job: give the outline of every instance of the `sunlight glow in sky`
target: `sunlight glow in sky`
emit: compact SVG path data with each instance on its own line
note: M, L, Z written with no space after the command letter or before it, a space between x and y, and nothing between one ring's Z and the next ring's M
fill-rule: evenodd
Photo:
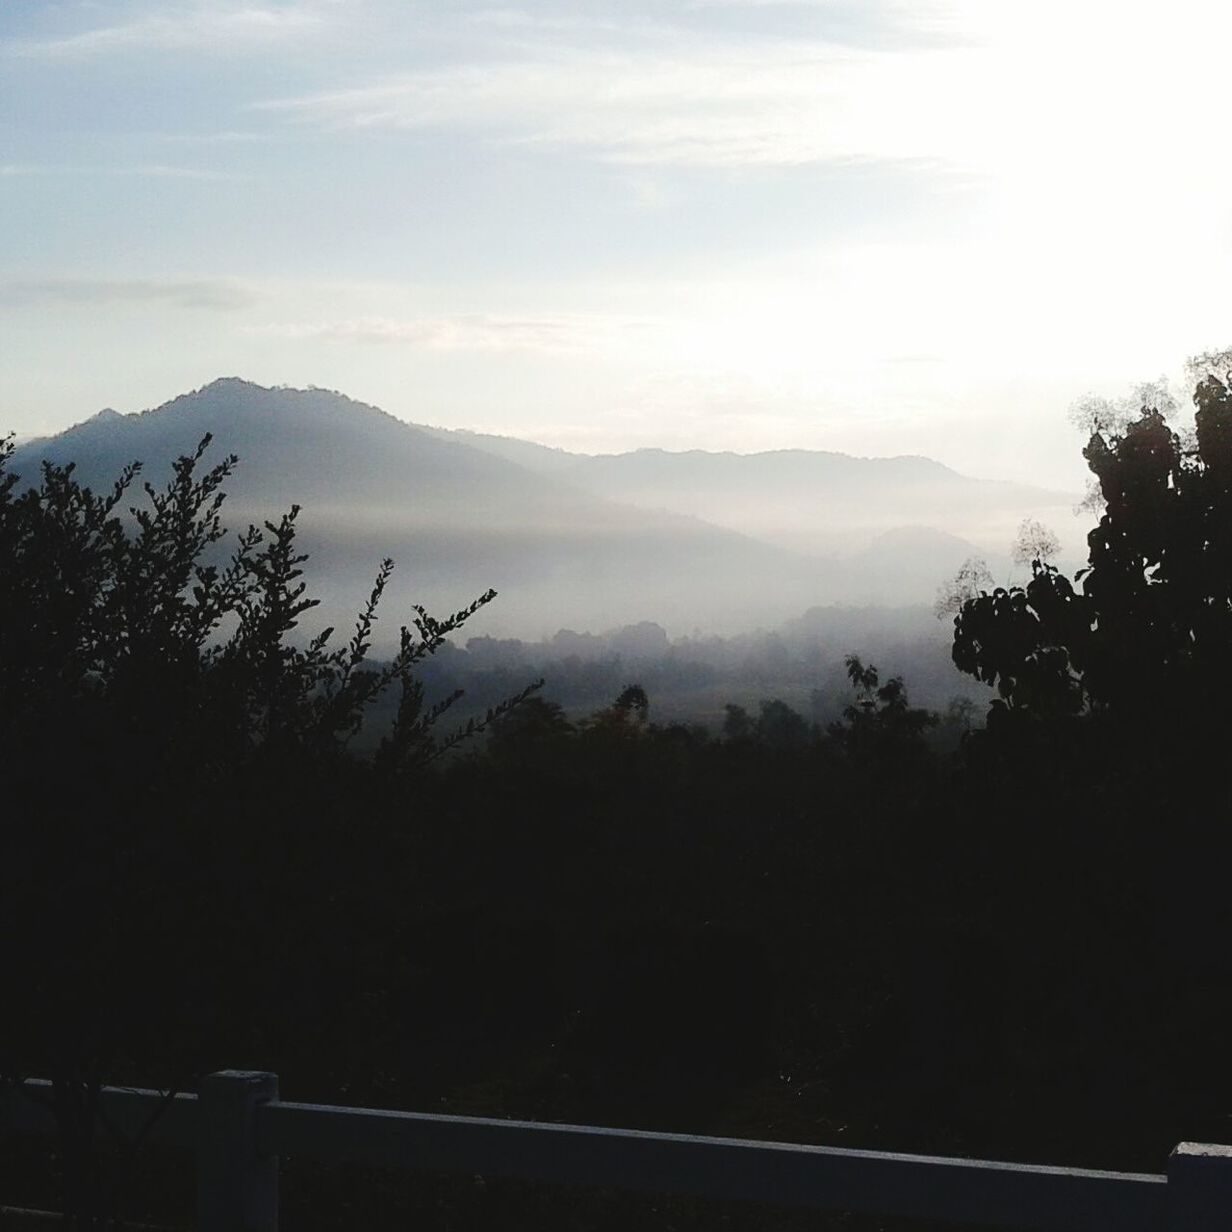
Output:
M495 431L594 452L649 445L746 450L798 446L868 454L924 453L971 473L1079 487L1083 468L1066 407L1087 392L1115 395L1232 340L1223 282L1232 252L1232 161L1224 154L1224 94L1232 8L1189 0L1163 5L1089 0L544 0L512 8L444 0L216 0L6 0L0 15L0 428L25 435L58 430L106 405L141 410L221 375L338 389L414 421Z

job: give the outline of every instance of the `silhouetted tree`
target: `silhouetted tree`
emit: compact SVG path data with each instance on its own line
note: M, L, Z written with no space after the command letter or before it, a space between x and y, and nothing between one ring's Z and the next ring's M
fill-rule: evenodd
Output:
M565 745L576 732L559 704L540 697L530 697L521 705L496 721L492 726L488 740L488 754L497 761L510 766L531 767L542 770L553 766L563 755Z
M1104 513L1088 537L1089 564L1074 577L1080 589L1038 555L1032 562L1033 577L1026 586L992 590L967 600L955 620L954 663L999 689L993 713L1014 710L1041 717L1074 714L1092 708L1142 720L1154 728L1211 712L1232 686L1232 393L1222 379L1209 375L1196 386L1195 446L1187 448L1159 410L1146 405L1138 418L1118 430L1096 428L1083 453L1099 484Z
M807 746L813 736L813 730L805 718L781 700L776 698L761 701L755 730L756 738L770 748L787 751L797 751Z
M933 610L939 619L957 614L966 602L992 587L994 579L985 561L976 557L970 557L963 564L952 579L938 589Z
M44 465L40 481L23 488L9 467L13 444L0 441L0 745L5 751L5 820L0 829L0 963L9 993L0 1023L0 1076L9 1081L33 1074L52 1078L69 1172L68 1206L83 1227L100 1216L98 1178L92 1171L93 1100L104 1076L136 1070L166 1083L191 1079L224 1037L252 1039L273 1028L274 998L299 1010L328 996L339 863L370 842L379 868L375 831L362 834L365 805L398 799L401 783L485 722L477 719L441 739L435 727L458 695L427 705L414 669L495 595L490 591L442 621L417 606L391 661L368 665L377 608L393 566L385 560L348 643L331 648L331 629L298 643L291 637L316 601L307 597L295 537L296 510L241 535L229 560L218 560L224 483L237 461L232 457L201 473L208 435L192 455L179 458L166 488L144 485L145 500L122 512L140 470L135 463L101 496L79 485L71 467ZM361 762L347 751L370 703L390 688L399 695L396 715L373 760Z
M729 741L743 741L751 739L755 731L755 722L745 707L732 703L726 703L724 707L724 720L722 730L724 738Z
M866 666L857 655L848 655L845 661L848 676L857 693L856 700L844 709L842 722L833 724L829 728L830 739L848 755L889 768L903 758L919 758L927 753L923 734L938 722L938 717L927 709L911 707L902 677L893 677L882 685L878 669L871 664Z
M1060 552L1061 542L1053 531L1035 519L1025 518L1020 525L1012 549L1012 558L1015 564L1022 566L1030 566L1036 561L1046 564Z
M593 714L584 724L585 731L595 738L606 738L624 740L645 734L648 725L649 699L644 689L639 684L631 684L624 687L611 705Z

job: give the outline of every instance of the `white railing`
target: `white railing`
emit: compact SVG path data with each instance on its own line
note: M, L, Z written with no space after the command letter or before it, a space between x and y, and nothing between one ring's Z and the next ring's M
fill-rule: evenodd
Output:
M1185 1143L1171 1153L1166 1174L1123 1173L565 1125L338 1107L280 1101L275 1074L227 1070L204 1078L198 1095L104 1087L99 1114L121 1134L150 1130L149 1137L196 1150L199 1232L275 1232L278 1216L278 1156L284 1154L331 1161L352 1160L427 1169L772 1203L818 1209L1059 1232L1212 1232L1232 1229L1232 1147ZM47 1082L30 1081L0 1098L0 1130L54 1133Z

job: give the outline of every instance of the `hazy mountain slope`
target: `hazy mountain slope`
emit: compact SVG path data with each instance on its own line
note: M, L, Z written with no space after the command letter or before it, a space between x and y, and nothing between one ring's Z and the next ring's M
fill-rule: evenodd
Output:
M568 471L572 470L583 456L560 449L521 439L460 429L447 429L424 425L416 425L421 430L439 439L468 445L541 474L564 477Z
M542 473L566 478L595 495L645 508L688 514L789 549L815 554L844 556L860 551L882 533L904 526L932 527L970 541L983 554L1004 554L1021 520L1031 516L1055 528L1071 551L1080 548L1085 528L1074 521L1075 495L1019 484L968 478L933 460L914 456L863 458L825 451L785 450L748 454L696 450L675 452L649 448L622 454L587 456L483 434L445 434L468 440L480 449L511 458Z
M860 458L827 452L791 450L744 455L695 451L683 453L643 450L632 453L580 459L568 476L596 494L646 507L687 513L796 550L846 554L860 549L881 533L902 526L928 526L972 541L981 551L1004 550L1020 521L1030 515L1066 531L1073 521L1074 496L1021 485L968 478L935 461L920 457Z
M228 377L152 410L129 416L107 410L55 437L19 448L16 463L38 456L59 462L75 461L86 482L106 483L128 462L139 458L151 469L165 468L173 457L191 451L207 431L214 436L213 458L235 453L242 461L229 486L232 504L274 511L296 502L313 509L341 505L368 518L386 514L420 523L482 524L513 505L523 523L557 519L566 505L574 517L603 519L605 506L570 487L548 483L481 451L438 439L375 408L330 391L270 389Z
M14 458L17 472L31 477L41 459L76 462L81 479L95 487L108 486L127 462L144 461L146 478L161 484L174 457L191 450L206 431L214 435L213 459L234 452L242 459L230 487L225 519L234 530L300 503L302 542L312 553L308 580L326 600L314 624L345 622L366 593L380 559L389 554L399 563L383 629L391 637L412 600L452 611L491 585L503 593L482 627L537 636L563 626L603 628L637 619L657 619L671 628L733 630L779 621L813 603L832 601L848 589L843 568L818 565L692 518L624 507L468 445L411 427L373 408L327 391L272 389L227 378L140 415L104 412L56 437L24 445Z
M880 534L865 548L845 560L859 590L853 601L868 604L909 604L934 595L942 580L953 577L966 560L981 553L971 541L932 528L918 527L898 527Z

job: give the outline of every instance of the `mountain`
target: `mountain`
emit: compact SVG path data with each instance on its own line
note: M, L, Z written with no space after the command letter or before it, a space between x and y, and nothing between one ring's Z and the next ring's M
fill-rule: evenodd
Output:
M323 601L309 627L348 626L384 556L398 563L380 627L388 643L415 601L437 614L456 610L492 586L501 593L474 631L539 638L563 628L597 631L650 619L675 632L731 633L777 625L809 608L832 603L931 604L938 587L971 555L999 556L1021 518L1069 510L1071 497L1028 487L969 479L926 457L869 459L799 450L752 454L640 450L621 455L585 456L511 438L416 426L332 391L269 388L228 377L152 410L126 415L109 408L57 436L23 443L15 454L14 469L31 480L41 460L75 464L84 483L103 489L134 459L146 464L141 478L164 483L173 458L192 451L207 432L214 436L207 463L234 452L241 460L227 487L226 522L236 532L300 504L300 544L311 553L308 585Z
M942 580L953 578L965 561L982 553L970 540L928 527L911 526L895 528L877 535L870 544L844 561L854 578L859 579L853 601L870 605L901 605L919 601L921 597L934 597Z
M562 476L575 468L585 457L562 449L520 439L462 429L448 429L424 425L416 425L423 431L441 440L447 440L469 445L482 451L515 463L540 474Z
M414 601L439 614L455 610L491 586L502 596L477 624L484 630L540 637L564 626L599 629L650 618L672 628L732 631L769 623L839 594L846 585L841 565L828 569L696 518L632 508L458 440L417 428L330 390L268 389L236 379L222 379L150 411L125 415L107 410L55 437L27 443L15 452L14 471L32 480L41 461L75 462L80 479L94 488L107 488L129 461L144 462L143 478L162 484L175 457L190 452L207 432L215 439L206 461L235 453L241 460L227 489L226 522L235 531L300 503L300 542L312 554L307 573L310 589L324 600L308 627L349 624L384 556L393 556L399 567L388 592L382 629L389 640Z
M74 461L86 483L107 484L123 465L137 458L150 468L166 468L174 457L192 450L206 432L214 436L213 458L234 452L242 461L228 487L231 503L269 516L295 502L314 512L337 507L342 514L370 517L382 511L421 523L444 519L461 526L481 524L508 505L516 504L522 521L530 524L559 517L561 501L574 501L573 517L595 509L597 503L572 490L541 482L485 453L436 438L383 412L330 391L271 389L228 377L150 411L125 416L109 409L53 438L19 448L17 462L36 456L61 463Z
M1076 495L1026 485L969 478L933 460L916 456L865 458L824 451L784 450L747 454L695 450L676 452L645 448L624 454L587 456L484 434L437 431L443 436L463 439L483 450L572 483L596 495L644 508L690 515L788 549L820 556L849 556L872 544L879 535L904 527L923 525L967 540L983 555L1005 555L1021 520L1030 516L1058 530L1071 552L1082 546L1073 515Z

